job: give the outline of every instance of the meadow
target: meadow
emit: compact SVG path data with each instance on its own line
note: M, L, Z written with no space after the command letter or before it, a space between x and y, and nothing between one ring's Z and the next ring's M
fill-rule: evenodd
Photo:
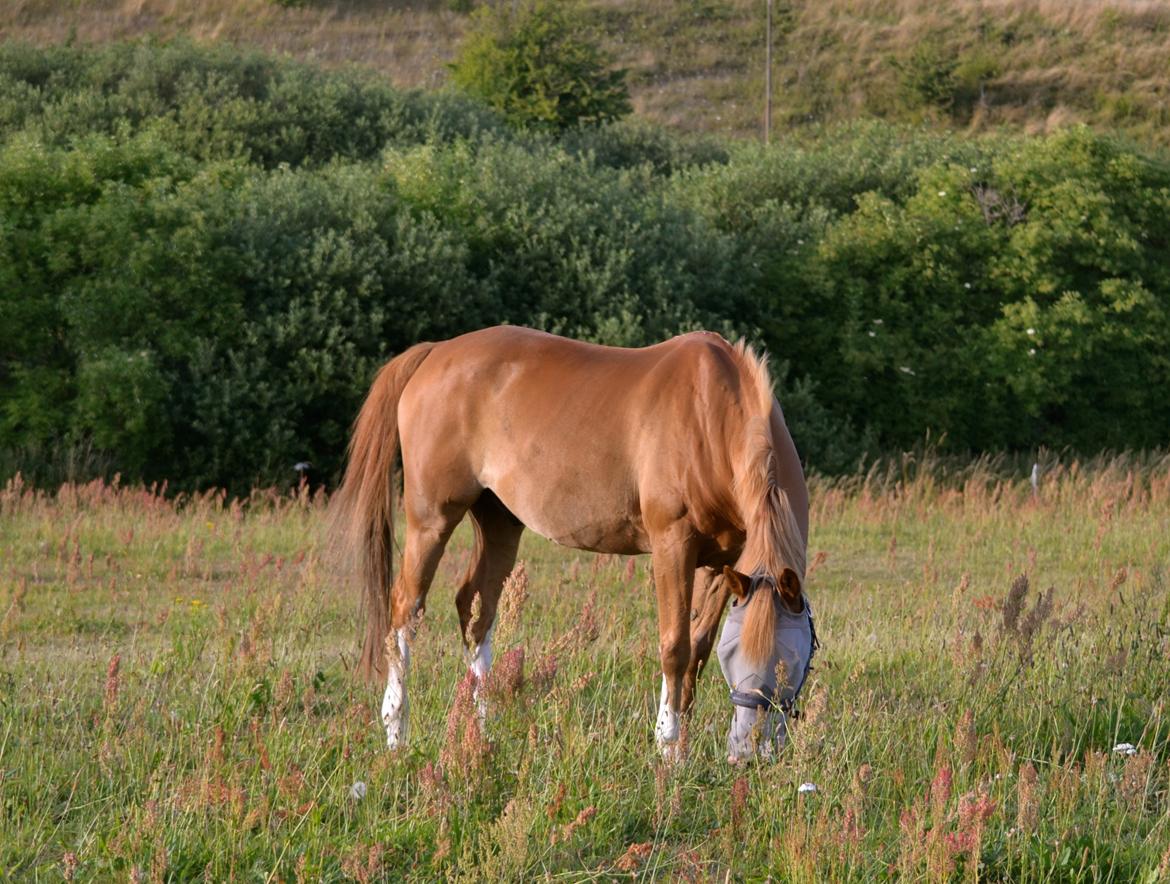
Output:
M1039 134L1078 122L1124 131L1149 142L1167 145L1167 52L1170 47L1170 6L1163 0L924 0L821 0L817 3L776 0L774 36L775 119L781 129L869 117L906 122L929 120L975 133L1009 127ZM437 88L449 82L448 65L471 26L475 8L517 9L519 3L493 0L205 0L11 0L0 8L0 37L43 45L71 42L84 45L145 37L166 40L182 36L201 42L249 46L335 68L356 65L379 72L401 87ZM578 0L583 19L618 67L628 70L634 107L640 117L683 130L755 138L761 136L765 15L763 0Z
M809 589L823 645L789 744L776 761L735 769L722 758L728 706L717 666L702 677L683 764L661 763L651 737L658 679L648 558L597 557L560 549L528 533L503 604L486 729L475 724L451 592L468 559L469 537L462 527L444 558L412 656L412 743L391 755L376 720L380 691L354 678L359 615L354 584L329 550L324 495L266 492L232 500L213 492L187 497L99 482L44 493L10 480L0 498L0 877L16 880L249 881L512 880L868 880L1157 881L1170 874L1170 750L1165 687L1170 679L1170 475L1166 458L1134 457L1043 463L1036 494L1022 469L986 460L963 466L904 457L861 477L813 481Z

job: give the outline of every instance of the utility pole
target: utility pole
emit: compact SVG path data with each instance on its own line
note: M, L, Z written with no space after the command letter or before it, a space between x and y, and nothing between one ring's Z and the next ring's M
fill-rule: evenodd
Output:
M772 115L772 31L773 7L773 0L767 0L766 45L766 60L765 83L766 96L764 118L764 141L767 146L770 142L770 138Z

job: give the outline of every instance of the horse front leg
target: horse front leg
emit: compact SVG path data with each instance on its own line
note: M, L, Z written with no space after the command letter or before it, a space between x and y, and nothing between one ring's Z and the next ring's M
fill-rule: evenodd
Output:
M655 733L657 745L666 759L673 761L679 759L679 715L683 707L684 683L691 656L690 617L691 598L697 557L697 547L689 524L678 521L652 539L652 558L658 610L659 646L663 677Z
M689 712L694 702L697 678L705 666L715 642L723 612L726 607L730 591L721 575L713 569L704 567L697 569L692 594L690 633L691 656L684 679L681 710L684 715Z

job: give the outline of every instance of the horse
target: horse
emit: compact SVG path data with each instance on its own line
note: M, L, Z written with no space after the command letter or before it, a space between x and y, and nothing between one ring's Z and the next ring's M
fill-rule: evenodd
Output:
M442 341L416 344L385 364L377 374L354 424L343 481L334 498L335 516L359 563L367 621L359 666L369 679L386 678L381 717L390 749L404 745L410 720L407 690L411 640L444 548L457 525L470 515L475 550L454 598L471 671L481 684L491 666L493 622L504 581L513 568L524 528L567 547L601 553L652 556L662 679L654 738L664 756L677 757L680 718L693 704L696 679L708 659L726 602L734 595L740 610L734 652L763 688L777 659L783 613L805 611L803 597L808 529L808 494L799 458L771 385L765 361L743 341L733 345L715 332L692 332L643 348L618 348L587 343L517 326L498 326ZM401 567L394 578L395 461L400 449L406 530ZM757 710L770 709L768 690L753 689ZM471 623L476 596L480 613Z

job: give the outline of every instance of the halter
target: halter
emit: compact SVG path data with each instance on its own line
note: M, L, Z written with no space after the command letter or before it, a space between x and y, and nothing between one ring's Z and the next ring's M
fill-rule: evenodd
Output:
M812 660L820 646L815 627L815 621L807 599L802 590L801 597L808 620L810 632L810 653L799 682L794 689L792 697L775 703L773 699L773 690L767 686L749 691L730 690L730 699L733 704L740 707L762 709L767 711L777 705L788 717L798 718L800 714L796 706L796 702L812 669ZM749 600L754 592L762 586L767 585L773 590L777 588L775 578L760 569L751 575L750 583L744 598L745 603Z

